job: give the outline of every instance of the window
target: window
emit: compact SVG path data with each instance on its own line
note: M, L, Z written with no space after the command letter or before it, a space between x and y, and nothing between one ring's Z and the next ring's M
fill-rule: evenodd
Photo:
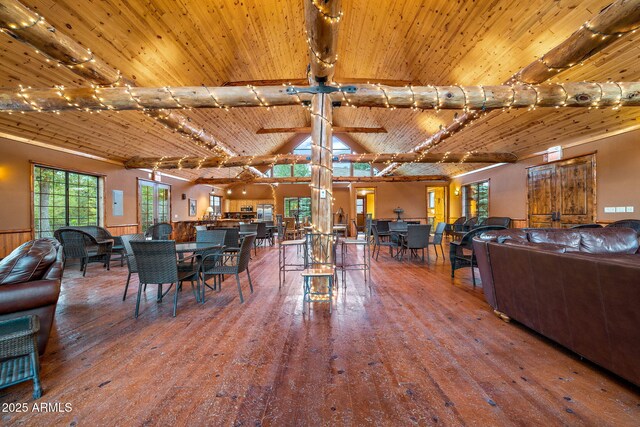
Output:
M34 166L34 229L36 238L51 237L56 229L66 226L76 226L99 225L101 192L100 179L96 176L39 166Z
M275 165L273 168L273 177L291 177L291 165L281 164L283 165Z
M358 215L364 214L364 198L357 198L356 201L356 214L360 214Z
M371 166L370 164L366 163L354 163L353 166L353 175L356 176L370 176L372 175Z
M293 165L293 176L296 177L310 177L311 175L311 165L309 164L297 164Z
M212 215L216 216L221 216L221 211L222 197L220 196L210 195L210 205L213 209Z
M333 162L333 176L370 176L378 171L371 167L369 163L347 163ZM311 164L282 165L276 165L270 170L266 172L267 176L280 177L311 177ZM341 140L334 136L333 139L333 153L334 157L344 154L352 154L351 148ZM295 148L291 153L305 156L311 158L311 137L308 137Z
M484 181L475 183L462 186L462 201L463 215L468 218L473 217L485 218L489 216L489 181Z
M299 218L310 217L311 215L311 197L286 197L284 200L284 217L292 217L297 214Z

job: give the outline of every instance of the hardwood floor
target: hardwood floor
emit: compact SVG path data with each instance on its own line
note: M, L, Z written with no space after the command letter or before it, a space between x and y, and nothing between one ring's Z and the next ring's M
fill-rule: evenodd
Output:
M72 412L33 412L30 382L0 391L0 425L353 425L637 425L640 421L640 390L515 323L506 324L491 313L480 288L472 290L469 269L457 270L455 279L450 279L450 264L432 256L431 264L393 260L383 251L378 262L373 261L371 288L363 283L361 272L349 272L346 290L341 283L330 315L327 303L315 303L306 317L302 315L302 284L298 273L290 273L282 290L278 289L277 250L261 248L250 264L255 292L250 294L245 274L241 276L245 301L241 306L233 278L226 280L220 293L208 291L206 304L197 304L187 284L180 296L177 318L171 318L173 290L161 304L155 302L155 287L149 288L142 302L140 318L133 318L137 280L134 276L126 302L121 301L127 271L114 262L110 273L91 263L84 279L74 265L66 270L53 333L46 354L41 358L44 395L37 403L71 403ZM28 413L6 413L6 403L28 402Z

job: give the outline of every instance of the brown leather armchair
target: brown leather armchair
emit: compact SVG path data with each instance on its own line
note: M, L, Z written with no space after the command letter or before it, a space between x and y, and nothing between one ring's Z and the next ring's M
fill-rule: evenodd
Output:
M63 267L64 253L60 244L54 239L47 238L31 241L23 244L0 262L0 321L30 315L37 315L40 322L40 329L38 337L38 348L41 356L45 351L53 321L60 290Z

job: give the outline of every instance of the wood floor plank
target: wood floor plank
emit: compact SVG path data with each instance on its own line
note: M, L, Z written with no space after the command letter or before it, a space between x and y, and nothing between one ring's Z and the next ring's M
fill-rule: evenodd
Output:
M335 424L349 426L372 425L637 425L640 418L640 390L517 323L506 324L492 314L483 297L481 287L473 289L469 269L458 270L452 280L448 260L434 258L427 264L414 260L396 261L383 252L372 264L372 283L364 284L362 272L348 271L346 288L340 282L332 302L333 313L329 314L327 303L314 303L303 317L300 273L290 272L282 288L278 288L277 251L273 248L259 248L250 263L255 292L251 295L246 276L240 278L246 303L240 304L234 277L226 278L221 292L207 291L207 302L198 305L187 284L180 294L177 318L171 318L173 289L161 304L155 301L155 286L143 293L140 318L133 318L138 282L134 275L126 302L121 299L127 271L114 263L109 273L92 263L85 278L72 266L65 273L53 331L47 353L41 358L44 394L39 402L72 403L73 412L0 413L0 425L256 425L266 426ZM30 383L0 390L0 404L23 401L32 404ZM352 249L349 258L361 255Z

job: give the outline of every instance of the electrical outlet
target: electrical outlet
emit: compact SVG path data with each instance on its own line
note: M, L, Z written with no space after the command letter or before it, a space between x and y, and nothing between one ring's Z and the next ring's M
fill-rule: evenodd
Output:
M624 207L616 207L615 209L616 213L622 213L626 212L626 208Z
M634 207L632 206L627 206L626 208L626 212L629 213L633 213L634 211Z
M604 212L607 213L615 213L615 208L613 207L604 207Z

